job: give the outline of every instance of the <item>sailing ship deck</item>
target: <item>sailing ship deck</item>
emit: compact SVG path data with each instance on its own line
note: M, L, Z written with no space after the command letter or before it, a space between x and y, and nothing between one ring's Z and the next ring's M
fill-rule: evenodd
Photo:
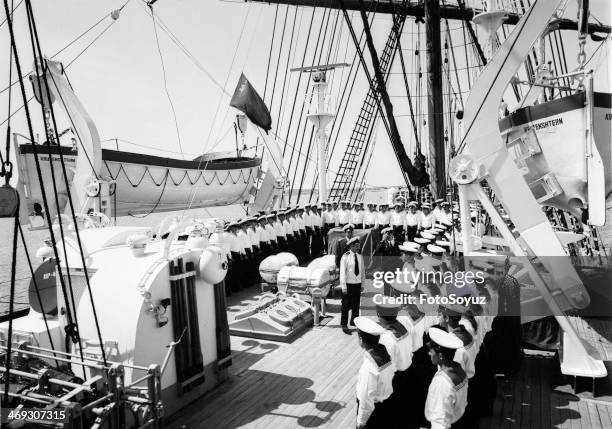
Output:
M168 427L175 428L293 428L306 427L329 428L354 428L356 411L355 396L355 382L361 359L356 333L350 336L343 333L339 326L339 300L331 299L328 313L334 316L326 325L309 330L290 344L237 337L232 337L233 363L229 380L175 415ZM524 428L612 428L612 398L603 394L612 392L610 379L597 381L597 398L590 397L590 379L587 389L579 383L576 396L571 393L571 380L560 377L558 359L550 353L527 353L520 372L513 379L499 379L494 415L481 423L481 429ZM612 360L612 322L596 321L594 329L579 318L571 318L574 324L602 353L606 360ZM256 287L229 298L229 317L256 299Z

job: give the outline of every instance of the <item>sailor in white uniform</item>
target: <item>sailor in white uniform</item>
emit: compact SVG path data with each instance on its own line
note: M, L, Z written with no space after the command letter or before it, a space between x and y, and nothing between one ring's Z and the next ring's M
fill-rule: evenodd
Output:
M393 229L396 242L398 243L402 243L405 241L406 219L406 214L401 203L395 203L394 207L394 211L390 215L390 225Z
M436 221L438 221L439 216L440 216L443 211L441 206L444 202L444 200L442 199L439 199L435 200L432 212Z
M421 216L417 212L417 203L413 201L408 204L408 211L405 215L405 222L406 236L408 241L412 241L416 237L417 233L421 228Z
M362 229L363 227L364 216L364 212L362 209L362 203L358 202L353 204L353 209L350 215L350 223L353 223L356 227L358 229Z
M429 204L425 203L420 207L422 208L421 217L421 227L426 230L431 228L434 226L436 219L435 214L431 212L431 207Z
M363 224L363 228L366 229L373 228L377 228L378 226L378 214L375 209L375 204L369 202L368 206L368 210L364 215Z
M357 429L374 428L387 428L386 422L393 418L385 408L385 401L391 396L393 389L392 382L396 369L391 357L384 346L378 343L381 336L386 330L371 319L364 317L357 317L355 321L359 337L359 343L364 351L364 358L358 374L356 389L357 412L356 425Z
M282 212L273 212L274 220L273 224L276 234L278 246L280 252L286 252L288 248L288 244L285 227L283 223L283 219Z
M378 216L377 223L379 230L381 230L386 227L390 226L390 217L391 213L387 210L387 204L379 204L378 209Z
M337 218L338 226L343 228L346 224L350 223L350 211L348 207L349 203L343 200L341 208L337 212Z
M390 355L393 362L396 367L396 372L393 381L393 394L388 400L390 409L386 411L392 413L396 412L401 413L404 408L404 399L410 388L409 374L408 370L412 362L413 347L411 333L397 318L401 305L399 304L383 303L376 306L378 318L378 323L387 331L380 336L380 344L384 345Z
M363 257L360 253L360 242L359 237L354 236L347 240L346 244L349 250L344 253L341 257L339 267L339 283L342 289L341 312L341 325L344 333L349 334L348 325L349 320L348 317L349 309L351 312L351 324L353 324L355 318L359 316L360 301L363 284L365 281L365 269Z
M265 228L269 240L270 248L270 254L278 253L278 241L277 232L274 226L274 223L276 216L272 213L265 216L266 221Z
M438 328L432 327L429 331L430 344L428 344L430 357L433 364L437 365L438 369L430 384L425 405L425 417L431 424L431 429L448 429L461 418L467 405L468 381L467 377L460 365L453 361L453 357L457 349L462 346L461 340L454 335Z

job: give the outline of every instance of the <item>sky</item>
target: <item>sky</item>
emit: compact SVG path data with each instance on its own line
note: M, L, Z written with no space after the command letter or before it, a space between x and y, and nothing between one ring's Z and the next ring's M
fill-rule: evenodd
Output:
M163 72L151 15L141 0L61 0L32 0L43 51L50 57L110 12L125 5L116 21L100 36L105 27L114 21L109 17L55 58L67 65L90 43L94 43L66 70L72 86L97 126L102 140L118 138L137 144L120 143L121 150L162 155L167 150L169 156L191 158L207 151L229 151L235 147L233 124L236 111L229 107L229 96L224 93L232 93L240 75L243 71L258 91L263 95L276 5L214 0L158 0L154 7L155 13L193 56L190 60L158 26L157 31L168 91L175 111L178 131L165 88ZM280 7L270 76L274 76L279 54L280 25L287 19L274 101L271 108L274 127L289 145L301 141L301 134L287 133L293 98L297 99L296 113L305 101L305 81L303 77L296 97L297 73L290 74L282 91L291 34L295 40L288 58L290 66L300 66L312 8ZM401 184L402 179L383 127L379 125L367 183L376 186ZM409 154L414 150L414 141L399 61L395 61L389 85L398 123ZM331 166L334 171L368 87L364 75L360 72ZM15 30L23 72L32 70L32 57L23 3L15 13ZM609 42L592 61L597 64L596 89L603 92L610 89ZM354 51L345 26L338 26L337 45L331 50L333 62L352 61ZM402 40L407 65L411 73L416 73L416 26L412 20L407 24ZM0 90L9 84L9 40L6 26L0 27ZM382 50L390 24L390 16L377 16L372 27L378 49ZM606 0L591 1L594 16L606 24L610 23L610 3ZM349 69L340 69L330 74L332 106L337 101L342 81ZM22 110L12 119L13 130L27 135L27 131ZM0 95L0 123L8 116L8 94L7 90ZM317 35L323 16L323 10L315 10L312 38ZM566 31L565 36L569 59L575 57L575 42ZM450 23L451 43L458 44L458 23ZM31 111L36 124L42 124L39 106L33 102ZM13 110L22 104L21 95L15 85L12 102ZM254 144L259 134L251 126L246 135L247 143ZM306 66L317 62L309 49L306 53ZM424 97L423 85L413 87L413 95ZM575 16L574 2L570 0L566 16ZM357 35L361 32L359 16L353 15ZM270 101L272 82L266 88L266 102ZM586 56L596 47L589 41ZM60 129L68 124L60 114ZM103 147L115 147L113 142L104 142ZM281 92L285 101L281 107L279 100ZM6 124L2 124L0 133L6 133ZM308 154L315 160L316 154L312 149ZM308 173L314 177L314 163ZM31 90L26 80L28 95Z

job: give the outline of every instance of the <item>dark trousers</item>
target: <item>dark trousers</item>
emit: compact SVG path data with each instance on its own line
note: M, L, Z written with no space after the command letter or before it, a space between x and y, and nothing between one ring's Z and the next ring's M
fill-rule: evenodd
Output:
M350 323L354 325L354 319L359 316L359 312L361 291L361 282L356 284L347 284L347 292L342 294L341 309L341 326L347 326L349 308L351 311L351 318Z
M405 235L404 230L402 226L393 226L393 230L394 238L396 243L401 244L405 241Z
M381 402L375 402L374 409L367 422L365 426L366 429L388 429L388 421L393 418L387 415L386 415L388 410L387 401ZM357 414L359 409L359 401L357 398Z
M408 241L413 241L417 234L418 227L416 225L414 226L407 226L406 230L407 238Z

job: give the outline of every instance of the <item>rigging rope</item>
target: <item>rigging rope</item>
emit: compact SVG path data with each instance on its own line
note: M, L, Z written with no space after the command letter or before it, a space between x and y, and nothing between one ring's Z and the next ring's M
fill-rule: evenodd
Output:
M156 21L155 16L153 13L153 6L149 4L156 45L159 56L162 73L164 88L171 110L173 116L174 122L177 138L178 145L183 159L184 159L182 144L179 127L178 121L175 108L168 88L167 79L167 75L162 52L160 45L158 34Z
M57 249L57 245L51 223L47 222L57 267L59 277L63 295L66 306L66 315L68 322L66 328L71 332L67 336L67 340L75 334L72 328L74 326L72 316L72 311L70 306L61 266L59 263L59 255ZM22 99L26 101L26 91L22 76L21 66L15 40L13 29L12 20L9 15L8 5L8 1L4 0L4 4L7 17L7 24L9 31L16 70L19 77L19 83ZM36 145L34 143L33 150L37 175L41 189L44 209L46 213L50 213L42 176L42 172L40 167ZM30 110L25 102L24 107L30 140L35 142ZM76 335L78 339L78 331Z
M100 349L104 365L106 366L107 362L98 319L96 308L93 298L88 272L73 202L71 194L70 185L64 161L62 152L59 150L60 162L69 205L80 254L81 261L86 284L89 296ZM42 59L42 51L32 8L29 0L27 0L26 6L31 27L32 43L34 57ZM75 312L74 316L77 333L79 341L79 352L83 361L83 353L80 341L80 331L76 314L76 308L69 269L67 253L65 244L64 251L65 262L70 288L72 304ZM48 94L50 89L45 70L46 64L44 61L41 65L42 69L42 76L38 75L39 68L36 69L40 94L44 93L42 90L41 81L45 86L45 90ZM49 151L49 160L58 210L59 214L59 203L57 199L57 192L55 182L55 177L53 163L51 153L51 144L52 138L47 137L47 144ZM52 121L53 128L51 132L58 136L58 130L56 118L52 106L49 106L49 111ZM58 220L61 236L64 237L62 221L61 216L58 216ZM44 107L41 103L41 109L44 110Z

